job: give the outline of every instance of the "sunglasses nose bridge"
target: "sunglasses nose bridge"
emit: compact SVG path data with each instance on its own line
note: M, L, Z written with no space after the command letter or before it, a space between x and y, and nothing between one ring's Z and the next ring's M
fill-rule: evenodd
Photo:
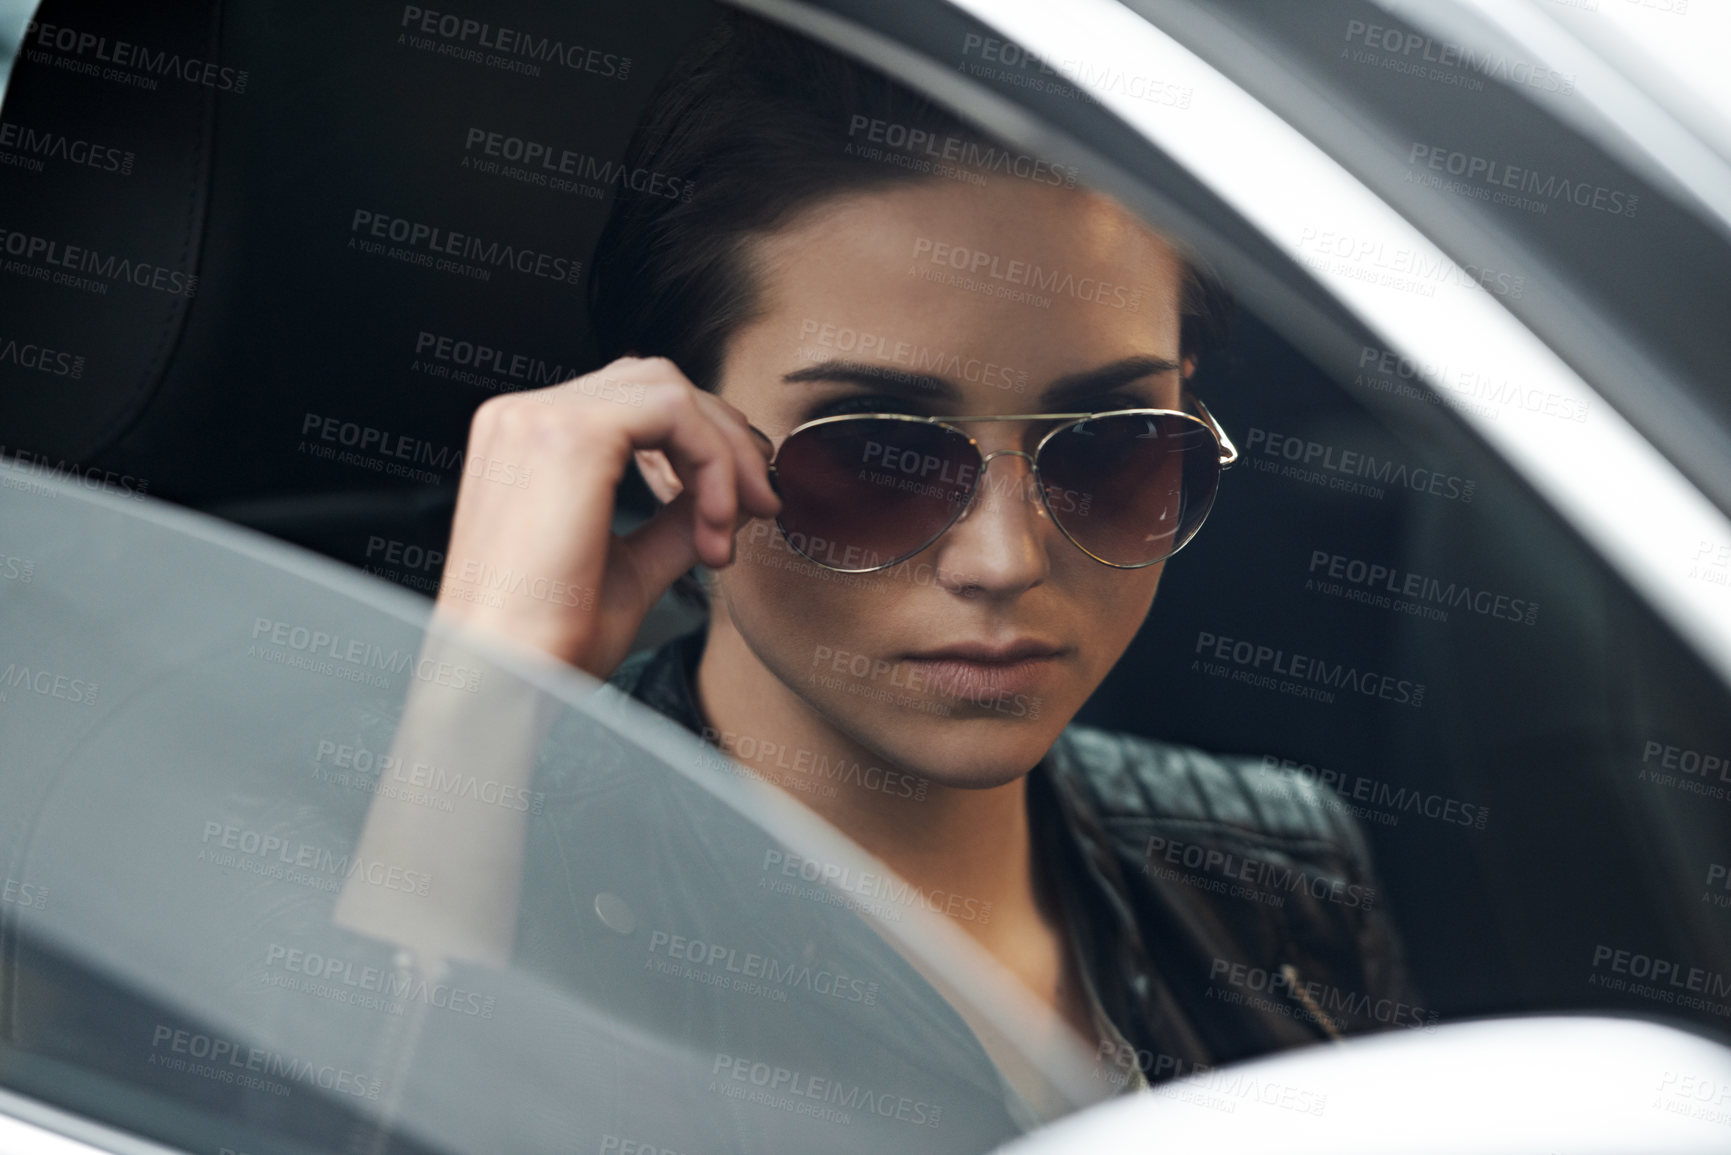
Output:
M1042 514L1046 513L1044 503L1038 500L1038 469L1035 455L1017 449L1002 449L982 454L976 482L967 507L963 512L963 516L970 512L981 494L996 495L986 473L992 461L999 456L1021 457L1028 462L1027 474L1023 484L1022 493L1027 497L1027 487L1031 485L1036 489L1036 511Z
M1032 455L1024 451L1012 449L1001 449L992 451L983 455L982 459L981 472L995 458L1001 456L1019 456L1025 458L1032 466L1035 459Z

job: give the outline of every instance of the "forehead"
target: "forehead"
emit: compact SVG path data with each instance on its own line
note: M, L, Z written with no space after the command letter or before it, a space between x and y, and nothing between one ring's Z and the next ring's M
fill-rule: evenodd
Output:
M1169 244L1109 198L1085 190L1056 188L995 176L982 185L934 179L821 202L755 247L753 257L765 311L741 332L733 353L754 362L809 363L833 358L893 364L955 378L966 387L966 375L940 372L938 366L985 362L1026 377L1031 392L1048 380L1130 355L1178 357L1180 260Z

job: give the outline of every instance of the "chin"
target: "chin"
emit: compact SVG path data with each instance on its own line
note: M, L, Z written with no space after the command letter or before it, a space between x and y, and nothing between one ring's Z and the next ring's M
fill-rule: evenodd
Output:
M948 788L976 790L999 787L1025 776L1045 755L1069 719L1045 712L1037 719L1009 717L974 708L944 716L904 708L875 712L868 718L836 718L837 723L864 746L875 751L901 769Z

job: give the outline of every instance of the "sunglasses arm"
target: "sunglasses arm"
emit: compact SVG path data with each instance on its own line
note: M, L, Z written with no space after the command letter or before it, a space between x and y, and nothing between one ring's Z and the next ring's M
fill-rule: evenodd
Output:
M1223 468L1228 467L1239 459L1239 452L1221 425L1208 409L1205 404L1186 387L1184 391L1184 398L1193 403L1200 416L1217 438L1222 448L1220 464Z

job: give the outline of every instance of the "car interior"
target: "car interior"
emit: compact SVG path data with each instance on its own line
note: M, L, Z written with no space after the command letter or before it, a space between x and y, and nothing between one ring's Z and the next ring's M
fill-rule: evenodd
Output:
M191 0L165 7L112 0L44 0L33 19L74 35L26 38L5 93L4 124L90 144L78 154L43 143L34 164L0 165L0 328L6 337L69 353L78 370L61 375L0 357L0 447L14 460L67 467L314 552L430 599L438 588L471 416L498 392L547 387L599 367L586 327L585 271L626 171L619 161L655 81L717 9L703 0L608 5L498 0L483 19L584 47L582 68L472 50L459 29L470 12L325 0ZM1426 1010L1445 1020L1579 1009L1648 1015L1731 1038L1731 894L1724 872L1731 790L1701 768L1731 762L1731 717L1724 686L1643 600L1368 328L1213 193L1089 101L1002 84L992 89L1113 164L1100 183L1193 227L1197 251L1217 259L1238 302L1228 343L1198 370L1197 391L1239 447L1206 528L1167 568L1151 616L1077 723L1269 760L1333 788L1364 830ZM59 1036L97 1029L121 993L19 937L0 909L5 1050L52 1055ZM125 85L76 69L83 32L223 64L195 83L167 73ZM1595 982L1607 948L1707 969L1717 992L1687 1005ZM1391 676L1401 696L1282 691L1265 675L1266 653L1284 652ZM947 65L975 24L953 9L916 24L909 5L839 5ZM171 274L45 282L36 254L69 245ZM701 611L669 593L642 627L637 651L702 625ZM427 252L457 234L535 259L436 267ZM653 514L655 498L636 476L621 490L620 528ZM1562 325L1561 296L1534 286L1533 325ZM1642 191L1654 231L1679 210L1658 191ZM1232 3L1217 18L1245 21L1268 6ZM1181 25L1192 5L1152 5Z

